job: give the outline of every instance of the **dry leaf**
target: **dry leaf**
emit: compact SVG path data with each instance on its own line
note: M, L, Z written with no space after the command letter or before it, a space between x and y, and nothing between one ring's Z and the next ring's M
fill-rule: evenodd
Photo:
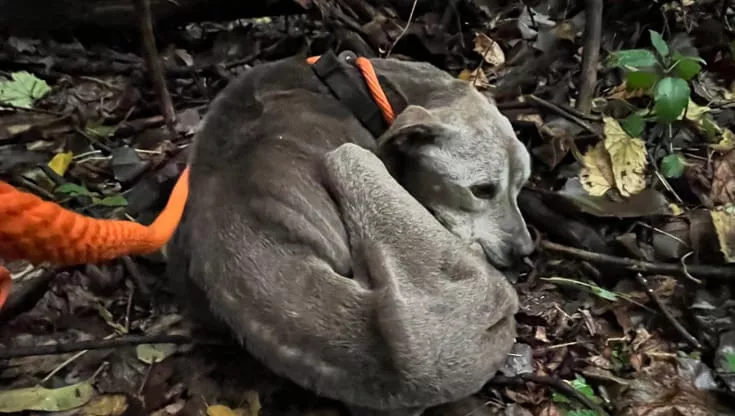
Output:
M726 262L731 263L735 262L735 204L730 204L711 211L710 213L713 225L714 225L720 246L720 250L725 258Z
M710 194L710 197L714 205L722 205L731 203L735 203L735 150L731 150L723 155L715 156L713 159L714 172Z
M505 64L505 55L502 49L498 43L483 33L475 33L474 46L473 50L477 53L482 56L485 61L492 66L499 66Z
M464 69L458 74L458 78L469 82L474 86L479 89L484 89L490 86L488 79L484 72L479 67L474 70Z
M584 189L592 196L602 196L611 188L615 185L611 162L608 152L606 150L603 142L599 142L597 145L584 154L582 162L583 166L580 172L580 180Z
M126 396L122 394L111 394L109 395L101 395L94 398L79 410L82 416L115 416L124 414L128 409L129 405Z
M701 120L702 116L710 112L711 108L707 106L700 106L690 99L689 99L686 112L686 118L692 121L696 121Z
M207 407L207 416L240 416L240 414L227 406L223 405L212 405Z
M645 189L645 174L646 158L647 154L645 144L641 139L628 136L617 121L611 117L604 117L604 131L605 135L604 146L609 154L611 162L615 185L622 196L627 197L635 194Z

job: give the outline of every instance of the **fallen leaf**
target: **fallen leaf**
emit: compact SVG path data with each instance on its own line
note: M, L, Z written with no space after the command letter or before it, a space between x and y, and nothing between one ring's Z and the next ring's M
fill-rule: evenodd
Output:
M228 407L224 405L212 405L207 407L207 416L240 416L235 411Z
M126 396L121 394L111 394L109 395L103 395L95 397L82 408L80 410L80 414L84 416L116 416L124 414L128 410L129 406Z
M602 196L611 188L615 186L614 176L611 164L610 156L605 148L604 142L600 142L583 155L583 166L580 172L580 180L585 190L592 196Z
M63 411L73 409L83 405L89 401L95 393L90 381L83 382L54 389L50 389L40 386L0 391L0 412L8 413L32 410L43 411Z
M613 172L615 185L622 196L627 197L635 194L645 189L645 174L646 158L647 154L645 144L641 139L628 136L617 121L611 117L604 117L604 131L605 135L604 146L609 154Z
M474 46L473 50L477 53L482 56L485 61L492 66L499 66L505 64L505 55L502 49L498 43L483 33L475 33Z
M141 344L136 346L136 355L139 360L147 364L151 364L162 361L176 352L177 348L177 344L164 343L159 344Z
M69 166L73 158L73 152L63 152L61 153L57 153L48 164L49 168L53 170L57 174L63 177Z
M725 258L726 263L735 263L735 204L729 204L710 211L711 218L716 231L720 247L720 250Z
M486 75L482 70L482 69L478 67L474 70L465 69L458 74L458 78L470 82L474 86L479 89L487 89L490 85Z
M718 155L713 158L713 166L714 170L710 195L713 204L718 205L722 205L731 203L735 203L735 150L731 150L723 155Z
M0 104L4 103L21 108L31 108L34 102L48 93L51 89L45 81L25 71L11 73L11 80L0 80Z

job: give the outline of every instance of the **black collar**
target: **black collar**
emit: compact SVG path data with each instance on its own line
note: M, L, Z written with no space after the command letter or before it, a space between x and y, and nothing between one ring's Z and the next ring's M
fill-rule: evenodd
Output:
M320 57L311 67L316 75L330 90L334 96L348 108L364 127L368 129L375 138L379 137L389 127L380 109L372 98L364 82L360 85L355 81L354 72L351 76L350 71L358 71L358 75L362 80L362 76L355 64L356 55L349 51L342 51L338 57L331 49ZM396 116L407 106L406 98L397 86L385 77L378 74L378 80L391 105Z

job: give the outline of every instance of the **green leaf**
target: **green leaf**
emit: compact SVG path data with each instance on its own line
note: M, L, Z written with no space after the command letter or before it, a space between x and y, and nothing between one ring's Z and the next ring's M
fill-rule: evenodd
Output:
M81 195L93 197L95 193L93 193L84 187L73 183L65 183L56 188L56 191L60 193L66 194L70 196L77 196Z
M626 86L628 90L635 90L639 89L648 90L650 89L660 80L661 76L657 73L653 72L639 71L632 71L627 73L626 78Z
M621 120L620 119L620 124L623 129L629 136L634 138L641 137L644 131L645 125L645 120L639 114L635 114L635 113Z
M103 125L101 121L93 121L88 123L85 127L85 133L90 136L94 138L101 139L107 138L113 135L118 128L115 126L109 126Z
M32 410L41 411L51 411L55 412L71 410L85 404L94 396L95 392L90 380L80 383L53 389L49 389L39 386L0 391L0 412L7 413L19 412Z
M676 61L673 67L674 74L683 79L688 81L698 74L701 70L702 66L699 63L704 61L700 59L702 58L682 56L677 54L675 56Z
M576 410L573 410L568 413L567 416L603 416L598 413L592 410L588 409L580 409Z
M659 33L655 31L649 29L650 38L652 44L656 50L662 58L667 58L670 52L669 48L667 44Z
M25 71L15 72L11 74L11 80L0 80L0 104L4 103L21 108L31 108L34 101L42 97L50 91L51 89L46 82Z
M628 50L624 50L611 53L608 65L612 67L622 67L643 68L654 67L658 65L658 61L654 53L647 49L632 49Z
M683 174L686 163L686 161L683 155L679 153L673 153L666 156L662 159L660 168L663 175L668 178L678 178Z
M104 198L94 201L95 205L99 205L111 207L123 207L128 205L128 201L121 195L115 195L113 196L108 196Z
M735 372L735 353L731 352L726 352L725 355L727 362L728 367L730 372Z
M679 117L687 106L690 94L690 88L687 82L681 78L665 77L657 83L654 89L654 110L659 121L663 123L671 123Z
M594 398L595 396L594 392L591 386L587 384L586 379L582 376L576 374L576 378L570 383L574 389L578 391L584 395L590 398Z

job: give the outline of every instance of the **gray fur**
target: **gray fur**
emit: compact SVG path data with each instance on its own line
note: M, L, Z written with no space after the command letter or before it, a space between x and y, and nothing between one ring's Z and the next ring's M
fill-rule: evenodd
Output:
M191 159L190 198L179 229L168 247L170 274L174 284L189 296L194 307L210 308L209 324L229 329L251 352L275 372L320 395L345 402L357 414L414 415L428 407L457 400L477 392L502 364L514 341L518 298L513 288L487 260L499 266L507 265L515 255L527 255L531 243L515 199L530 170L528 154L495 106L467 84L427 64L373 58L374 69L401 88L410 105L377 142L315 77L302 57L257 66L232 83L215 100L195 141ZM467 187L485 181L498 182L498 196L489 201L473 197Z

